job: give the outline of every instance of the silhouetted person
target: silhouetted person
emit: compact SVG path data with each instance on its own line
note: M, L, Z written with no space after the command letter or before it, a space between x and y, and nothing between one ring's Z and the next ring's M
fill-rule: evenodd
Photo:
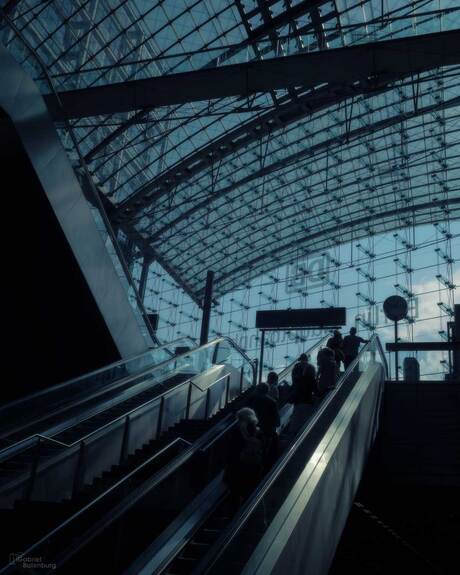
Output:
M269 387L267 383L262 383L257 386L256 391L250 402L250 406L255 412L258 419L258 426L265 435L270 436L276 429L280 423L279 413L276 401L268 395Z
M264 437L265 449L268 467L272 464L276 458L277 453L278 437L276 430L280 423L279 413L277 403L273 398L268 395L269 391L269 387L267 383L262 383L257 386L255 394L250 402L250 406L255 412L259 422L259 427Z
M337 366L335 360L335 355L333 350L327 347L325 347L318 352L317 359L318 367L317 390L317 395L322 398L327 392L329 390L335 387L337 375Z
M327 347L333 350L335 357L335 361L337 365L337 375L340 370L340 363L344 361L343 344L343 340L342 335L339 330L335 330L332 337L328 339L327 343Z
M246 407L239 410L236 415L238 422L230 437L227 454L227 461L224 473L224 481L230 489L230 512L234 513L253 490L260 479L264 465L264 450L262 434L258 426L258 419L253 409Z
M292 390L291 401L294 405L294 410L289 423L289 430L295 434L313 411L314 395L316 384L316 372L315 367L310 363L307 354L301 354L297 363L294 367L292 373Z
M267 383L269 388L268 391L268 396L272 398L278 403L279 401L278 375L275 371L270 371L267 376Z
M356 335L356 328L352 327L350 330L349 335L345 336L343 340L344 364L346 370L353 361L358 355L359 351L359 347L361 343L368 343L368 341Z

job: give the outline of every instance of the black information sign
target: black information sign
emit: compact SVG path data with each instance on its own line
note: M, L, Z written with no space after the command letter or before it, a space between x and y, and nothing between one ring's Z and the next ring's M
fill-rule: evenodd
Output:
M256 316L256 328L267 330L288 329L303 329L323 327L336 327L346 325L346 308L342 307L333 307L331 308L318 308L300 309L278 310L269 310L257 311Z

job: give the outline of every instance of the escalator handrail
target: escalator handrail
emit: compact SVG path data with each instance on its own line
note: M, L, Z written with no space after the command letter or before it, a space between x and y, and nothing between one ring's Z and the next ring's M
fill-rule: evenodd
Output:
M94 499L36 542L22 553L26 557L44 543L61 531L68 525L76 520L103 499L109 497L114 491L127 482L136 474L174 444L183 442L187 445L186 449L173 460L147 480L117 505L117 510L111 509L107 511L102 521L105 521L104 528L115 520L123 513L127 511L151 490L174 473L194 455L202 451L209 441L211 436L220 433L221 426L230 429L234 423L234 418L232 414L228 414L212 428L205 433L202 437L192 444L184 439L179 437L156 453ZM13 565L9 564L0 569L0 575L6 574ZM89 542L90 538L85 543Z
M180 342L187 339L191 342L195 343L194 339L189 336L183 336L177 339L159 346L150 348L146 351L130 357L122 359L82 375L60 383L35 392L24 397L21 397L6 404L0 407L0 414L20 404L57 391L75 384L83 380L123 365L147 355L153 352L164 349L170 354L170 358L161 363L165 363L196 351L208 345L217 343L224 340L228 342L250 363L254 366L254 360L250 358L242 348L237 343L227 336L221 336L201 346L197 346L181 354L175 355L174 352L166 348L174 347ZM140 372L136 375L141 375L145 372ZM157 366L153 366L149 369L152 369ZM125 380L125 383L129 382Z
M255 379L255 362L248 357L244 352L240 351L239 346L228 337L220 337L196 348L170 358L148 369L120 380L110 389L114 389L118 386L124 385L130 381L149 374L153 374L154 372L163 368L172 361L179 361L179 360L208 347L215 346L224 341L230 343L249 363L251 367L253 375L253 382ZM15 443L0 450L0 461L7 457L13 455L18 451L28 448L34 445L38 439L38 434L33 434ZM153 398L135 409L139 409L151 401L155 401L163 395L176 390L185 385L190 384L191 378L164 392ZM79 416L81 417L78 423L85 422L85 412ZM105 425L95 430L96 432L105 427ZM95 413L91 413L86 418L92 417ZM86 397L85 401L91 399L91 397ZM110 425L114 420L113 420L106 425ZM65 409L70 408L67 405ZM126 414L120 417L126 417Z
M257 370L256 369L256 361L248 356L246 352L238 343L228 336L223 335L219 337L219 339L227 341L235 349L245 358L247 362L251 364L253 371Z
M323 403L307 422L304 427L298 434L294 442L282 457L275 464L262 483L226 527L219 538L210 551L200 563L196 573L205 573L209 571L240 532L247 521L283 471L299 447L305 440L340 390L345 381L359 363L361 357L375 343L381 357L385 372L387 375L387 366L384 353L378 337L375 333L363 347L357 356L342 375L335 388L323 399Z
M298 361L298 359L296 359L288 366L281 371L278 377L279 381L285 378L285 375L289 374L292 370L295 365ZM313 352L313 350L320 346L329 335L325 335L313 345L304 352L308 355ZM200 387L194 384L198 389L202 390ZM204 451L208 449L209 445L204 450ZM234 423L236 426L236 418ZM214 441L210 443L212 443L216 440L212 440Z
M374 340L377 346L381 360L384 366L385 378L387 378L389 374L389 369L387 360L384 349L381 342L379 337L377 335Z

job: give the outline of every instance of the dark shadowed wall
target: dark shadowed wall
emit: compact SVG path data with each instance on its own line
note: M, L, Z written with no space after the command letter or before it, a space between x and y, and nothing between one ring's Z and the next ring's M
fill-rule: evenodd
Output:
M4 302L9 317L5 331L8 350L5 359L11 374L3 378L0 399L1 403L76 376L116 360L120 357L115 344L54 212L17 135L15 127L5 113L0 110L0 159L4 225L9 224L6 234L4 249L3 282L6 295Z

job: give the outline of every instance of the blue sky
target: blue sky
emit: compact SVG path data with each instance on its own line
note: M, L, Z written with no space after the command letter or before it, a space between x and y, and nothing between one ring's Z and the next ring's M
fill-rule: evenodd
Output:
M402 321L400 335L407 341L438 340L443 336L439 332L447 329L447 313L440 308L439 303L449 306L460 301L454 290L448 290L442 282L449 279L460 286L460 222L441 223L438 227L430 225L383 235L337 248L312 256L308 260L304 258L259 277L219 299L219 305L213 309L211 325L211 338L218 333L229 335L241 344L253 358L257 356L259 342L254 328L256 309L280 309L337 305L347 307L347 330L355 324L364 338L370 333L364 322L374 323L383 341L392 341L394 328L385 318L382 309L383 299L394 294L405 295L401 290L410 290L414 295L411 313L416 321L411 325ZM170 341L184 335L199 337L201 312L190 299L156 263L152 268L146 298L147 308L160 312L159 337L164 341ZM310 344L294 339L299 336L312 341L320 334L303 332L279 333L273 340L274 346L267 349L266 359L267 367L281 368ZM429 352L418 354L422 373L431 379L442 378L441 353ZM371 318L366 298L377 302ZM448 265L445 260L450 255L455 261ZM452 239L446 239L446 232L452 235ZM409 267L413 272L407 273Z

